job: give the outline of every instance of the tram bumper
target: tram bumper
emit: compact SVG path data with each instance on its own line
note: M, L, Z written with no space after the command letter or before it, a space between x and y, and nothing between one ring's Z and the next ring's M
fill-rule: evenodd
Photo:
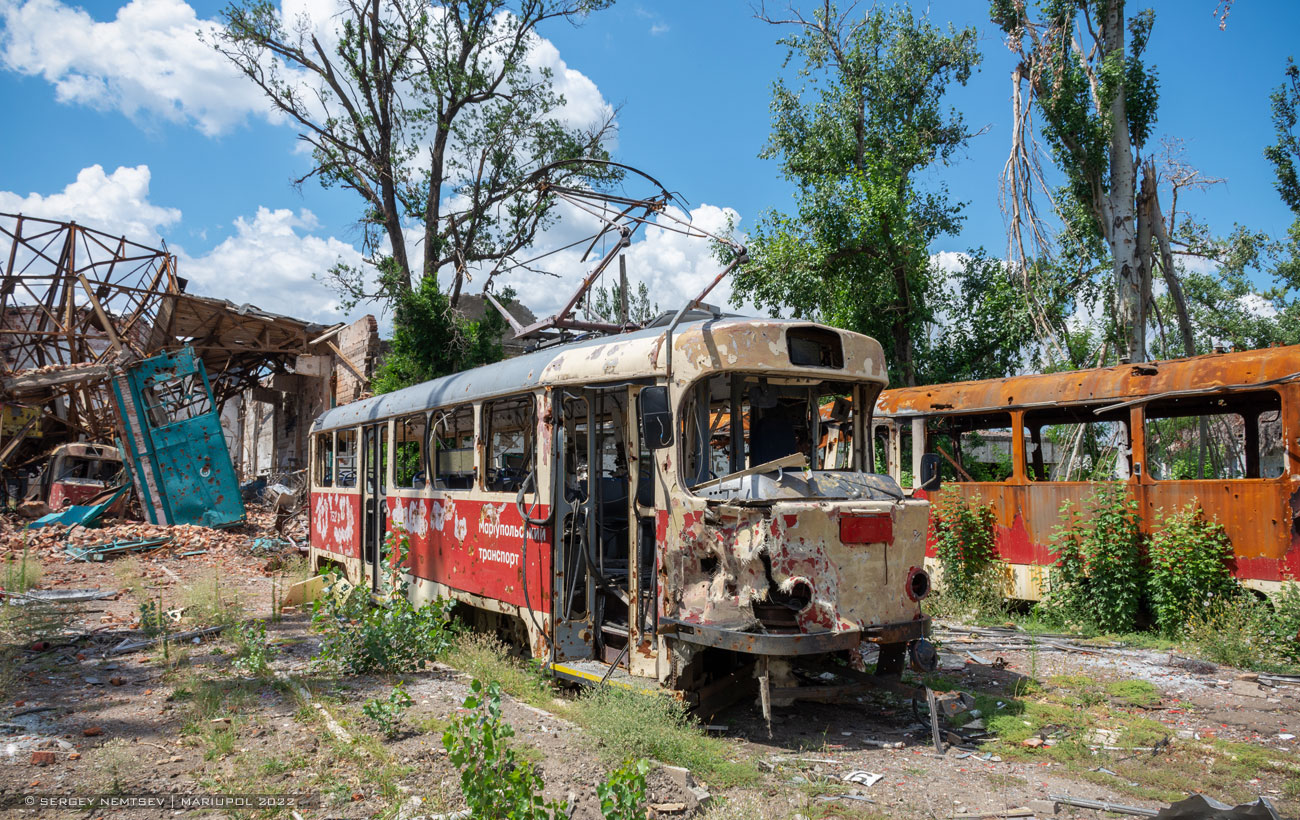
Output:
M905 644L929 635L931 620L928 616L923 615L911 620L886 624L872 625L859 630L829 631L781 634L750 632L660 617L660 635L670 635L681 641L702 646L749 654L771 656L799 656L823 654L857 647L862 642L882 644Z

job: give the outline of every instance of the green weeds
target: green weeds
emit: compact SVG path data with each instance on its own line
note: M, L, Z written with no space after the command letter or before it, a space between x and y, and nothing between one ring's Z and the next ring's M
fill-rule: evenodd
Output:
M398 683L390 691L387 698L372 698L365 703L362 712L377 725L385 736L391 739L399 734L401 718L406 711L414 702L402 685Z

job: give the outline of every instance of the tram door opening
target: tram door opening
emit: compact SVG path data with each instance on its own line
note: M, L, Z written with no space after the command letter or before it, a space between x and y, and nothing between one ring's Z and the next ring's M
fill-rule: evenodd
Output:
M361 553L363 574L362 583L369 586L372 591L379 592L380 563L383 559L382 548L387 528L386 499L387 424L365 426L362 431L362 514L363 520Z
M556 613L557 629L556 649L559 659L585 657L628 666L629 642L639 636L635 618L646 609L638 603L639 569L633 544L635 513L630 494L634 487L635 454L629 459L630 429L636 418L629 410L628 387L603 390L565 390L562 395L562 489L564 502L559 507Z

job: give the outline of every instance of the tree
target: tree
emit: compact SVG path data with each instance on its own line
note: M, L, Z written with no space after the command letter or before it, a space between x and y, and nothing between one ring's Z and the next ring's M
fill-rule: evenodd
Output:
M797 214L766 213L748 241L751 260L736 279L736 300L748 297L761 307L784 309L887 340L894 379L915 385L924 363L918 363L917 344L933 314L931 299L936 280L928 253L931 240L959 229L961 205L950 203L943 186L924 192L917 187L917 174L937 163L947 163L970 137L960 114L940 104L950 82L965 83L979 60L975 29L941 31L902 7L868 12L861 20L851 20L827 0L809 18L792 8L788 18L776 19L760 11L760 19L792 29L780 42L788 47L787 63L797 58L803 86L795 89L779 78L773 86L771 137L760 156L779 160L783 174L795 187Z
M382 394L445 375L500 360L502 356L501 339L507 324L498 312L489 310L480 321L469 321L451 308L447 294L443 293L434 278L420 279L415 289L403 293L397 298L391 347L372 383L373 393ZM511 299L511 293L502 293L501 300L507 305Z
M1033 202L1033 190L1048 190L1032 150L1031 111L1037 109L1039 128L1067 182L1057 209L1074 253L1109 256L1113 276L1116 331L1130 361L1147 359L1146 333L1153 271L1158 265L1175 301L1181 301L1181 289L1172 260L1167 227L1158 202L1159 181L1153 160L1142 154L1156 117L1158 90L1155 72L1144 64L1143 55L1152 32L1154 13L1147 9L1127 19L1124 0L1039 0L1039 20L1031 19L1025 0L992 0L990 17L1008 34L1008 44L1020 60L1012 75L1015 136L1005 175L1013 255L1025 263L1028 244L1047 245Z
M1278 141L1265 149L1265 156L1274 167L1277 178L1276 187L1285 204L1300 218L1300 181L1297 177L1297 166L1300 162L1300 135L1296 130L1300 105L1300 69L1292 58L1288 58L1284 83L1271 93L1272 117Z
M367 260L379 271L377 290L365 270L338 265L330 273L348 303L383 297L396 307L422 280L434 280L442 269L452 272L448 304L455 308L464 281L476 266L507 258L528 246L553 217L551 198L528 178L537 168L562 159L607 158L605 144L613 129L612 117L588 131L567 127L556 114L565 101L554 90L550 73L527 65L540 25L555 20L575 21L613 0L450 0L435 7L426 0L336 0L336 12L319 18L283 19L272 0L236 0L221 13L224 24L210 43L266 94L272 105L300 129L299 137L310 147L313 166L297 183L315 178L325 187L339 186L360 196L364 209L359 221ZM574 184L609 179L609 166L570 166L560 171L554 181ZM408 255L418 245L422 257L414 264Z

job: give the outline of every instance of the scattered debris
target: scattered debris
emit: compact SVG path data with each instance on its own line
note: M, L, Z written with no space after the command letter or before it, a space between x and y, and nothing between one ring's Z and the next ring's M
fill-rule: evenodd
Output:
M877 783L884 778L884 775L863 770L855 770L843 776L842 779L847 782L857 783L865 787L869 788Z
M1199 794L1193 794L1185 799L1158 810L1052 794L1050 799L1056 804L1116 813L1157 818L1164 820L1282 820L1269 799L1262 796L1250 803L1236 806L1230 806Z

